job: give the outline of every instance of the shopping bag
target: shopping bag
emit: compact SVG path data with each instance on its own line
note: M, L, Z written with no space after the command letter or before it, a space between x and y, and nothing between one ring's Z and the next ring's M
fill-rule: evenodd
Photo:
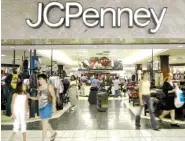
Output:
M178 88L176 90L176 98L174 99L174 103L176 108L179 108L183 106L185 102L184 94L183 91Z

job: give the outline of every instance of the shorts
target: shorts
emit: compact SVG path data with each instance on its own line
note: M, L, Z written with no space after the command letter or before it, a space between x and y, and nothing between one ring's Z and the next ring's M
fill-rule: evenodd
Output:
M40 118L43 119L47 119L52 117L52 104L48 104L43 108L39 109Z

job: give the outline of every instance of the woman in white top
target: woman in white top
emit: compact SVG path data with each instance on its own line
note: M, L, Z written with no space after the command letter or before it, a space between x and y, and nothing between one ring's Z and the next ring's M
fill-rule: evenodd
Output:
M144 72L143 75L143 79L140 81L139 86L139 95L140 103L141 107L140 105L140 110L138 112L136 116L135 123L136 126L139 127L140 127L140 117L143 107L144 109L144 104L146 104L149 110L149 113L150 115L152 128L155 130L159 130L159 126L155 118L155 115L154 114L152 102L150 98L150 87L149 74L148 72Z
M78 103L78 90L77 85L78 87L77 81L74 75L72 75L71 78L70 87L69 92L69 96L72 107L71 110L74 110L75 105L79 104Z
M28 98L26 90L26 86L21 82L18 82L16 86L16 90L14 94L13 95L11 106L12 116L13 120L14 118L13 129L13 133L10 139L11 140L9 141L14 140L15 135L19 130L21 127L21 131L23 136L23 141L26 141L26 123L28 108Z

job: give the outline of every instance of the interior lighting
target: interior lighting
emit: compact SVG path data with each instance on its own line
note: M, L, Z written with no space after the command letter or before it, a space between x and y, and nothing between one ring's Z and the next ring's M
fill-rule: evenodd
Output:
M1 57L3 57L7 55L1 54Z
M58 50L53 50L53 60L58 61L56 62L61 63L67 65L78 65L76 62L75 60L75 62L64 53ZM50 59L51 57L51 50L38 50L37 53L45 57Z
M152 52L151 49L141 49L143 50L138 50L137 52L137 50L131 55L123 60L121 61L125 64L133 64L144 59L150 58L152 56ZM158 54L159 53L166 51L167 50L161 49L154 49L153 52L154 56Z
M184 46L183 45L179 45L178 48L183 48Z

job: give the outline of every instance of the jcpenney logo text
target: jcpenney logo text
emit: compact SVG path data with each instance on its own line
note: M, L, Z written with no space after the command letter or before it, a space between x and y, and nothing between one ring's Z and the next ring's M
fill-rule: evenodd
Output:
M149 33L153 34L157 32L162 24L162 22L164 18L167 11L167 7L163 7L158 16L153 8L139 8L134 11L132 9L128 8L122 8L118 7L117 9L111 8L110 7L106 8L102 7L98 10L94 8L91 7L84 10L81 4L77 2L67 2L66 1L65 6L61 3L57 2L51 2L46 5L42 4L44 3L39 2L38 5L37 20L38 21L34 22L30 19L26 19L26 21L27 25L33 28L37 28L41 27L44 22L47 25L52 28L58 28L62 26L64 26L68 28L70 28L70 21L75 19L82 18L82 21L86 27L92 28L95 27L99 25L103 29L105 25L105 21L104 18L107 13L111 13L112 17L112 27L115 28L121 28L121 18L123 18L123 16L128 17L128 28L132 28L132 27L136 26L140 28L144 28L148 26L151 22L152 23L150 28L148 29ZM50 22L49 17L49 13L52 8L58 8L62 11L60 12L65 12L65 17L60 17L60 19L55 23ZM78 9L76 13L74 13L70 12L72 8L76 8ZM124 15L126 14L127 16Z

